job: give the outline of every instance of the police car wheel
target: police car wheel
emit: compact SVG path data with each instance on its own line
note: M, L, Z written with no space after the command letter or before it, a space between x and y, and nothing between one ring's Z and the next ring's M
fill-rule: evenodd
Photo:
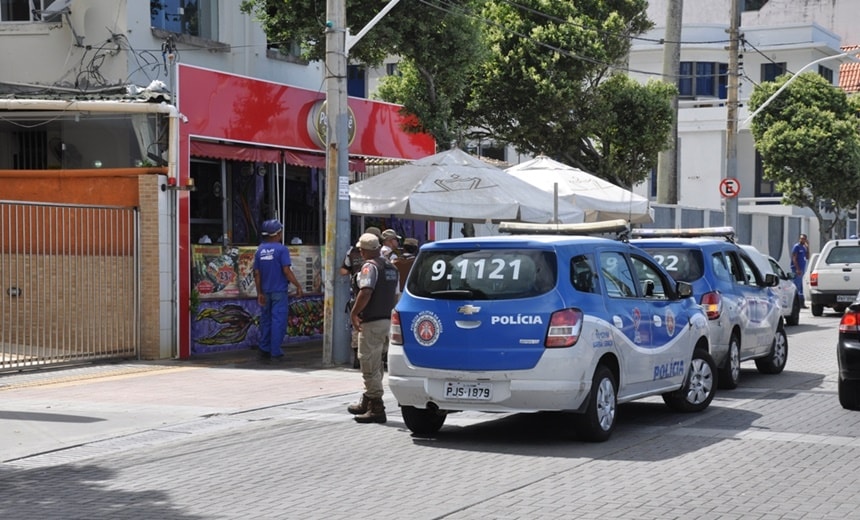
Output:
M576 430L580 439L591 442L602 442L608 439L615 427L617 410L617 388L614 375L605 365L599 365L595 371L593 378L592 385L585 412L577 419Z
M720 370L719 375L719 387L725 389L734 389L738 386L740 378L740 367L741 363L740 356L740 340L737 334L733 333L730 339L727 355L724 365Z
M780 324L777 329L770 352L766 357L760 358L755 360L756 366L759 372L763 374L778 374L783 371L787 362L788 346L788 342L786 333L782 324Z
M694 351L688 372L684 382L680 389L662 395L663 400L671 409L681 412L697 412L706 409L714 397L717 386L717 372L715 363L709 353L703 349L697 347Z
M446 416L446 412L436 409L430 408L422 409L405 405L401 407L401 413L405 424L410 431L417 435L432 435L438 432L444 424Z

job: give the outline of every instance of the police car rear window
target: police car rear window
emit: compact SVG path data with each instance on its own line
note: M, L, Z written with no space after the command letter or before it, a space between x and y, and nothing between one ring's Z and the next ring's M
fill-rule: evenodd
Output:
M653 257L657 262L661 264L676 281L693 282L701 278L704 274L703 261L703 257L701 251L697 249L649 248L645 247L645 251Z
M557 275L555 253L548 251L513 249L487 249L483 250L429 250L420 252L412 268L406 289L415 296L442 299L462 299L495 300L533 297L547 292L555 286Z

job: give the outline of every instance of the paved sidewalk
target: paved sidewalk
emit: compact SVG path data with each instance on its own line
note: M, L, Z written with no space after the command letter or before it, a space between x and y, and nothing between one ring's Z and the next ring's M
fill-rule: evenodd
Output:
M185 361L136 361L109 363L0 375L0 463L110 438L114 438L205 418L276 406L320 396L343 395L345 403L361 393L362 385L360 371L344 367L323 368L321 342L286 348L286 360L280 365L265 365L258 362L254 351L232 352L201 357Z

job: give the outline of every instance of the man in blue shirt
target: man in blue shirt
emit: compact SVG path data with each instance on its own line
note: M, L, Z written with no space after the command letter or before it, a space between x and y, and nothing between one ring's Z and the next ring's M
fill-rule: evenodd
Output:
M794 273L794 283L797 289L802 308L806 308L803 292L803 285L802 278L804 274L809 254L809 248L806 234L800 234L798 242L791 248L791 255L792 269Z
M290 282L296 287L296 297L303 297L303 290L291 269L291 260L289 250L281 241L282 226L279 221L274 219L263 222L261 232L263 239L255 254L254 263L254 276L258 303L261 307L259 351L258 355L261 362L280 362L283 358L281 346L286 333L289 306L288 291Z

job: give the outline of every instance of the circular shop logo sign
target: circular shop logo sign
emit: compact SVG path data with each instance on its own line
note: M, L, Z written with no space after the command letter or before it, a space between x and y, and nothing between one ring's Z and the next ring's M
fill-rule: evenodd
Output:
M312 141L321 149L325 149L327 142L327 134L329 123L329 116L327 112L327 101L316 101L313 106L308 117L308 131ZM347 107L347 124L348 146L353 143L356 133L356 122L354 113L350 107Z
M411 329L416 340L421 346L432 346L438 339L442 331L442 326L438 316L431 312L427 311L422 311L412 320Z

